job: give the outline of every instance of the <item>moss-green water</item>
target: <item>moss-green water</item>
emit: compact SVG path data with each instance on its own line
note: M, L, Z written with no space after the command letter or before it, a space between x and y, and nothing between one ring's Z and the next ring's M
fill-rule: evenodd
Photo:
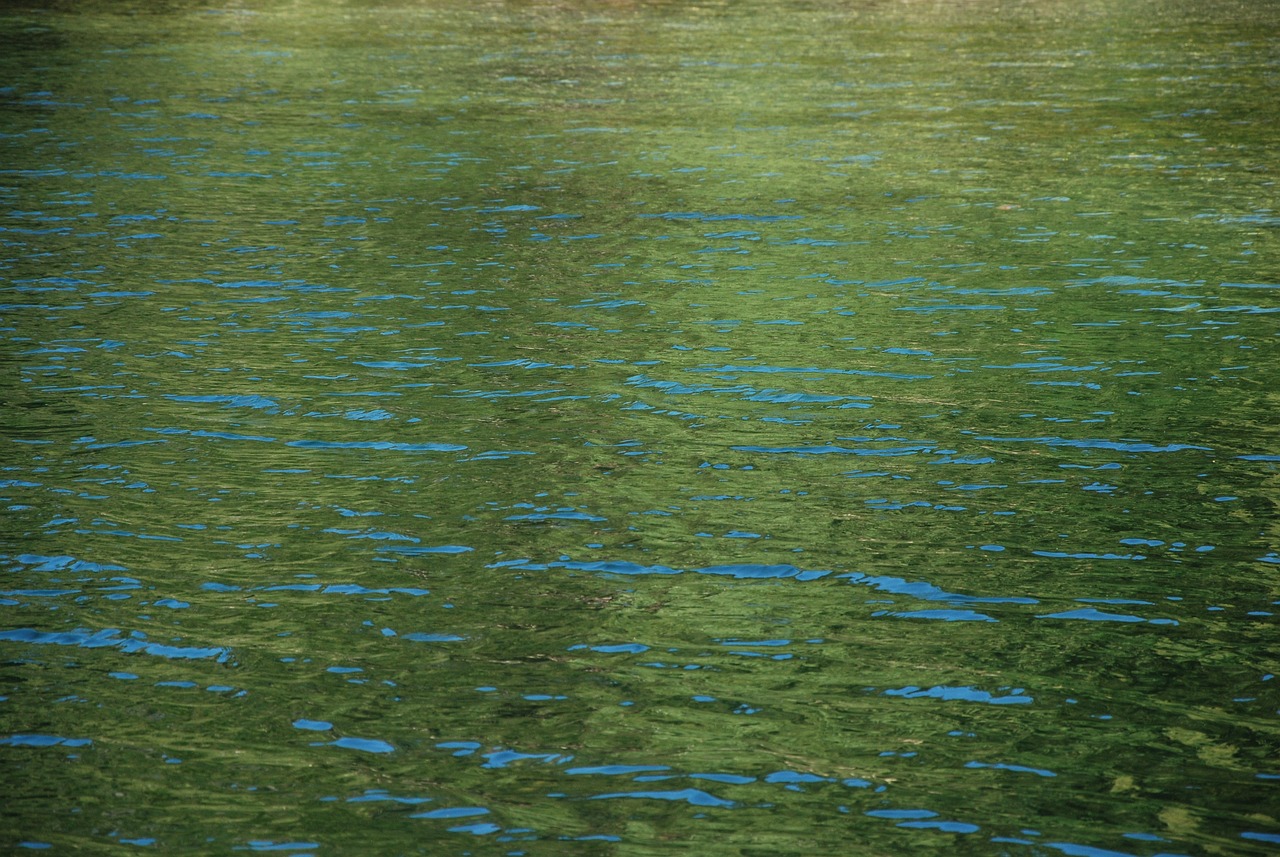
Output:
M507 854L893 854L935 849L987 854L1265 854L1280 841L1277 697L1276 340L1276 6L1268 3L748 3L4 4L0 66L0 316L5 364L0 536L0 842L65 851Z

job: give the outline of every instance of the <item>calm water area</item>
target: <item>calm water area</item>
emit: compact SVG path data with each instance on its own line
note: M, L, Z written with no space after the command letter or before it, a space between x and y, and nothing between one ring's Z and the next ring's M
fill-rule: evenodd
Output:
M549 855L1265 855L1280 851L1280 4L1269 0L146 0L3 0L0 20L0 850L70 853Z

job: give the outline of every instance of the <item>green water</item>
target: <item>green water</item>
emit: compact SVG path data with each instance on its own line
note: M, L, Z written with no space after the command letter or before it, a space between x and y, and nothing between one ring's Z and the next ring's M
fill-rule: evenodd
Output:
M974 853L1074 857L1269 854L1280 844L1280 604L1277 169L1280 6L1272 2L544 2L8 3L0 20L0 325L4 406L0 448L0 844L72 852L557 855Z

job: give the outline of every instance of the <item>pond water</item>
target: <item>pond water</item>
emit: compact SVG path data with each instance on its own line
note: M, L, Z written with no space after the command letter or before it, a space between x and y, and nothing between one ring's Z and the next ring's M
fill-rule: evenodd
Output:
M1280 426L1280 245L1277 241L1280 7L1271 2L841 1L115 2L5 3L0 61L0 309L5 363L0 536L0 840L8 847L134 851L525 855L974 853L1079 857L1274 853L1280 838Z

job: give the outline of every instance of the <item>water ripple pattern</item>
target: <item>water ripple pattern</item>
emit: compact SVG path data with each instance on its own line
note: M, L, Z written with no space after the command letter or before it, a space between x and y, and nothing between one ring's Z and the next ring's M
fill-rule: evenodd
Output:
M1278 108L1280 6L1235 0L921 3L615 0L81 3L5 3L0 19L0 347L4 358L0 552L0 850L539 855L760 854L1269 855L1280 845L1280 534Z

